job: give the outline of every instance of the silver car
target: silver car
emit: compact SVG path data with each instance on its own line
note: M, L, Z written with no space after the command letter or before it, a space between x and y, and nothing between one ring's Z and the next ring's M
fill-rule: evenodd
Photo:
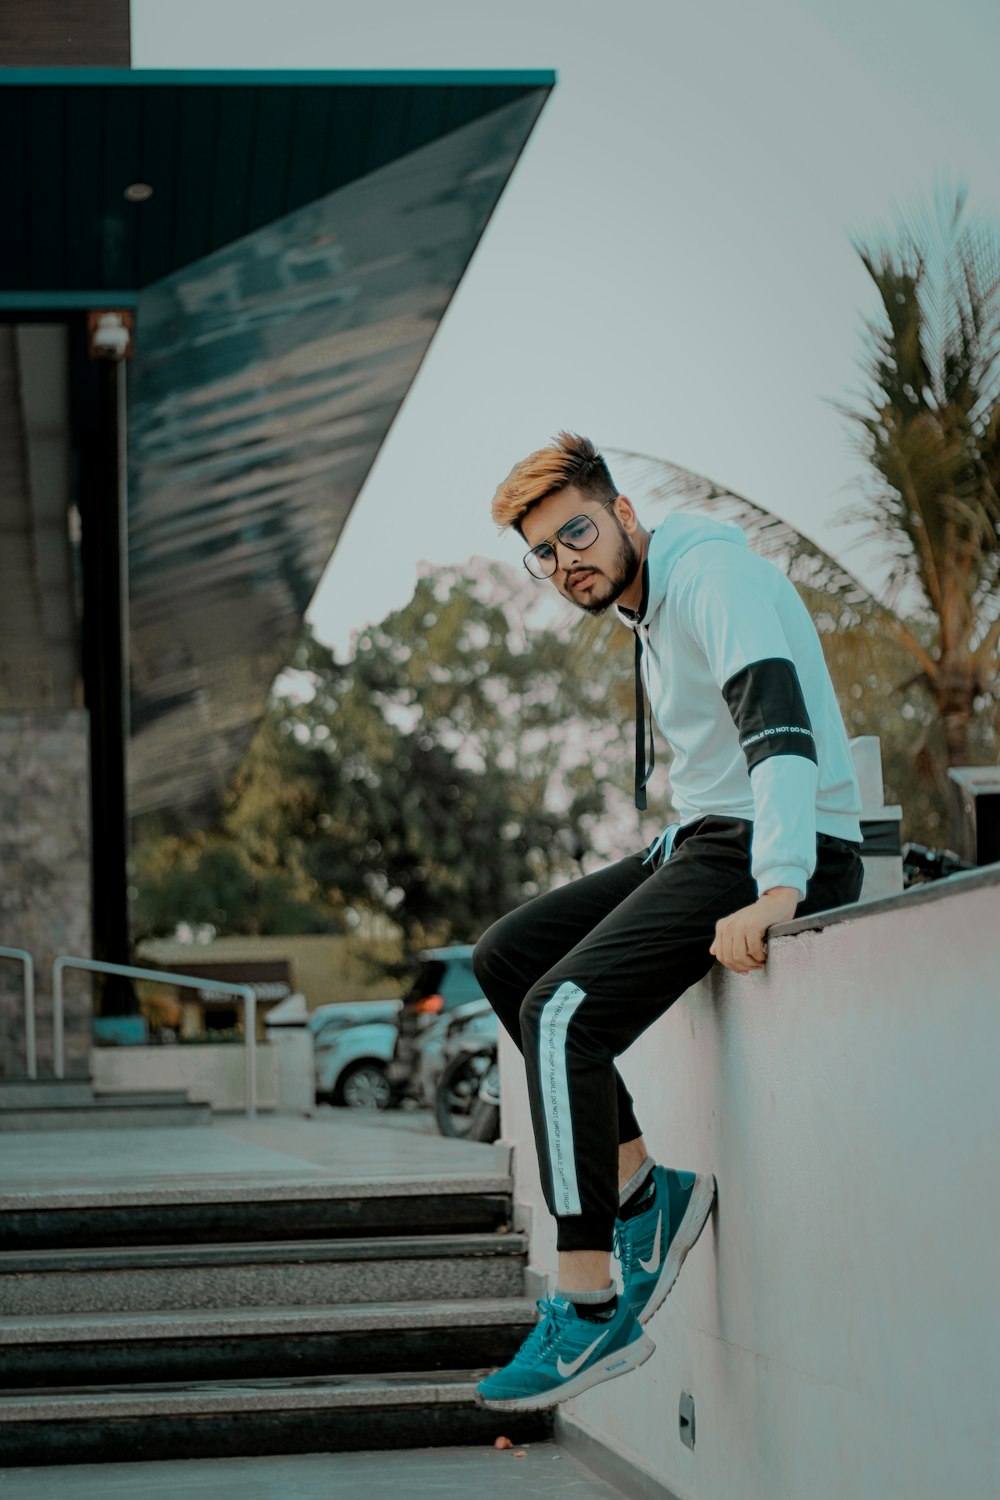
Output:
M392 1090L385 1072L396 1043L398 1014L402 1003L399 999L377 1001L363 1001L322 1006L311 1012L308 1023L314 1035L315 1088L317 1101L357 1108L386 1109L392 1101Z

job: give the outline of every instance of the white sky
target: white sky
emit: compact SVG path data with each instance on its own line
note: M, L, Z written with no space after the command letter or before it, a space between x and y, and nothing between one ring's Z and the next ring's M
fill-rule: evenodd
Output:
M512 464L564 427L585 432L602 446L643 450L701 472L776 511L843 556L851 534L829 525L862 471L831 402L857 390L861 324L875 302L850 237L893 227L897 214L945 183L965 182L973 209L1000 220L1000 156L996 148L996 61L1000 53L1000 6L982 0L538 0L132 0L132 61L135 68L555 68L558 83L355 509L309 612L318 635L344 653L352 632L407 600L420 562L456 563L475 553L518 562L517 538L498 538L489 516L489 498ZM871 578L862 551L844 559Z

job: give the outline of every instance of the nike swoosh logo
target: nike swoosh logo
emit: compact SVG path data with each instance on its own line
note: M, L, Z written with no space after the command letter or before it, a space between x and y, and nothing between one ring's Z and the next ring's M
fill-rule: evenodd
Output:
M638 1263L642 1269L648 1273L654 1272L659 1267L660 1257L662 1218L662 1208L658 1216L651 1258L648 1261L640 1258Z
M591 1356L607 1337L610 1330L605 1330L579 1357L568 1363L563 1360L561 1356L557 1358L557 1369L560 1376L567 1378L576 1373Z

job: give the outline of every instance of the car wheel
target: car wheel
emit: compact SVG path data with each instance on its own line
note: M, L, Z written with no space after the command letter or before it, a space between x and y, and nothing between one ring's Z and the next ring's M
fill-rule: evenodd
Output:
M392 1101L392 1089L381 1063L366 1061L354 1065L346 1071L339 1083L338 1094L341 1102L347 1107L355 1109L387 1109Z

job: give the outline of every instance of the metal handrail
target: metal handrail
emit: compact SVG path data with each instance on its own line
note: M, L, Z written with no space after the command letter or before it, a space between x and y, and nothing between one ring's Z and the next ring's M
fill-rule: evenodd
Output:
M64 1077L64 1028L62 974L64 969L73 968L90 972L104 973L173 984L178 986L219 992L243 998L245 1003L244 1017L246 1068L246 1117L251 1119L256 1117L256 993L251 985L230 983L215 980L73 957L61 956L53 964L53 1043L55 1076Z
M23 982L24 998L26 1069L28 1078L35 1079L37 1074L34 980L34 963L32 955L28 951L9 947L0 947L0 956L12 958L21 961L24 967L24 978Z

